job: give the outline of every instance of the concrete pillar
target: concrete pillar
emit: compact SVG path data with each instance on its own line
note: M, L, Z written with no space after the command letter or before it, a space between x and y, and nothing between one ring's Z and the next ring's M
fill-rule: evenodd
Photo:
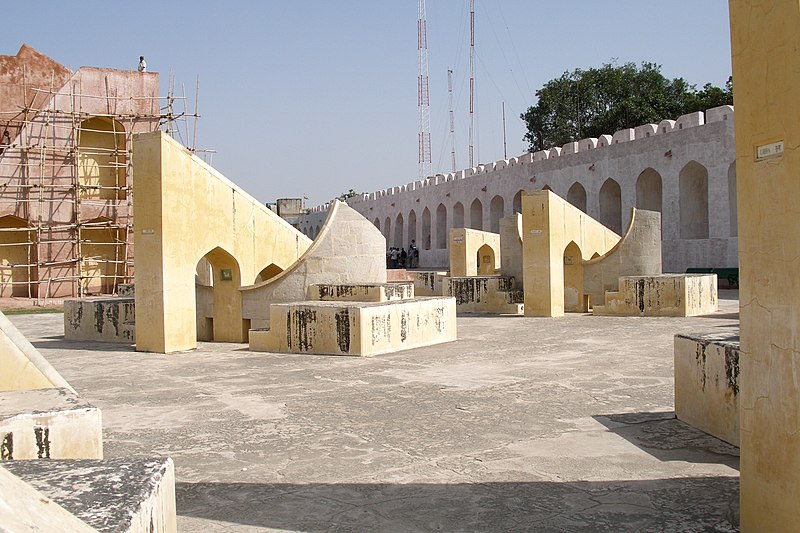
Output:
M736 120L735 124L739 230L741 335L740 381L741 471L741 531L746 532L795 531L800 521L800 346L800 285L797 274L800 269L800 211L797 206L800 190L800 108L800 58L797 29L800 25L800 2L796 0L730 0L730 13Z

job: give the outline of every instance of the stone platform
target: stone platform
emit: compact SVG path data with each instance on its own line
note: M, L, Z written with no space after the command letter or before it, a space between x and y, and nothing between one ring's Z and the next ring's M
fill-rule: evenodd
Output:
M524 292L520 290L514 290L514 278L505 276L471 276L467 277L443 277L443 295L455 297L458 313L512 314L521 316L524 312Z
M675 392L675 409L678 419L718 438L734 445L739 446L739 359L740 347L738 331L731 333L716 333L700 335L688 334L675 335L674 344Z
M713 313L718 309L717 275L713 274L708 275L698 274L663 274L656 276L624 276L619 278L619 291L606 291L604 306L595 305L592 313L596 315L619 316L662 316L681 317L694 316Z
M135 343L135 297L131 296L119 297L68 299L64 301L64 330L65 338L71 340L78 340L123 343Z
M95 530L102 532L129 533L171 533L176 531L175 482L174 466L171 458L161 459L119 459L103 461L86 460L68 461L21 461L2 464L4 468ZM73 531L71 528L59 531Z
M64 388L51 388L0 392L0 460L5 461L28 459L102 459L103 454L101 411L77 396L74 392Z
M251 330L249 338L251 351L363 356L370 356L456 340L456 307L454 298L415 298L396 301L376 302L326 301L310 301L270 305L270 330Z

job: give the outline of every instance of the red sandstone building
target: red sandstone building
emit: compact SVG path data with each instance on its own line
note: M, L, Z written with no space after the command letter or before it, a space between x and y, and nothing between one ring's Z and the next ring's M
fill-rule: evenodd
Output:
M157 73L82 67L75 72L24 44L15 56L0 56L0 297L18 296L42 299L114 292L118 284L133 281L132 187L130 161L131 134L156 130L166 116L160 108L158 93L159 80Z

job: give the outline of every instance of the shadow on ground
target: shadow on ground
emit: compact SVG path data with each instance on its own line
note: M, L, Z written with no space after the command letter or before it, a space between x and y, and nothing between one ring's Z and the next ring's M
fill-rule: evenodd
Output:
M690 463L706 463L721 464L739 470L739 449L736 447L699 430L677 419L674 410L663 412L645 412L598 415L592 417L611 431L661 461L682 461Z
M737 477L700 477L634 481L582 482L502 482L437 484L319 484L177 483L178 516L283 530L315 532L332 531L689 531L737 531L739 519L738 497L739 481Z

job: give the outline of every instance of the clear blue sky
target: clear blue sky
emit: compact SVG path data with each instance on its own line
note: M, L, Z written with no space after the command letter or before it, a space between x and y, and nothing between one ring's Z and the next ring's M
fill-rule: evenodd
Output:
M23 41L73 69L83 65L134 70L140 54L147 56L148 70L160 72L163 95L169 73L193 96L196 77L200 76L200 119L197 146L216 150L213 166L262 201L307 195L311 207L352 188L364 193L417 180L417 2L413 0L339 0L122 2L83 0L79 2L7 2L2 9L5 24L1 39L0 54L15 54ZM549 80L570 69L597 66L610 61L657 62L668 77L683 77L692 84L724 84L731 72L727 0L634 0L592 1L476 0L477 125L476 156L481 163L503 159L501 103L505 102L508 157L520 155L527 149L520 113L535 102L534 92ZM469 0L427 0L433 172L451 171L448 116L447 68L455 69L456 149L459 169L467 166Z

